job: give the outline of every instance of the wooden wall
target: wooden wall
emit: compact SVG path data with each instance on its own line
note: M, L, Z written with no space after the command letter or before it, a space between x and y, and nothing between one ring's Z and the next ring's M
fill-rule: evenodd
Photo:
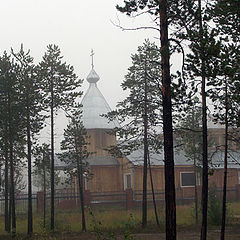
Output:
M224 170L222 169L215 169L212 176L209 177L209 186L214 185L216 185L216 187L223 187L223 182ZM232 188L239 184L238 175L238 171L240 171L240 169L228 169L227 180L227 186L228 188Z
M165 166L152 166L152 172L154 188L161 191L164 190L165 186L164 167ZM176 188L180 188L180 172L193 172L193 166L176 166L175 169L175 186ZM143 167L141 166L137 166L139 167L135 167L135 190L140 190L142 189L142 185ZM150 180L149 169L148 171L148 183L147 188L150 189Z
M121 191L123 188L123 182L122 178L120 174L120 167L118 166L92 166L91 168L91 172L93 175L91 180L90 181L90 191L93 192L102 192L117 191Z
M89 152L93 152L93 156L94 155L100 156L109 155L109 154L105 149L110 146L116 144L116 139L115 135L111 135L108 129L89 129L87 130L87 134L89 137L88 142L89 140L88 150Z
M164 166L153 166L152 169L153 181L155 190L164 190L165 185L164 172ZM187 192L191 191L195 188L193 187L181 187L180 177L180 173L183 172L194 172L194 170L193 166L189 165L190 166L175 166L175 185L176 189L181 189L179 188L186 189L183 191ZM213 171L213 175L209 176L209 186L214 184L216 187L221 188L223 185L223 169L216 169ZM228 185L227 183L228 188L234 188L239 182L238 175L238 171L240 171L240 169L228 169ZM142 166L138 166L134 168L135 176L135 190L142 190L142 184L143 168ZM149 170L148 172L148 183L147 187L150 191L150 183Z

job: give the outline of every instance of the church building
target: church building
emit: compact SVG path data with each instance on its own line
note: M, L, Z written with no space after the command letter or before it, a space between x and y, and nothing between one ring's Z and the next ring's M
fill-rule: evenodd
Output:
M142 188L143 164L143 151L140 149L125 157L119 158L112 156L106 149L110 146L116 144L116 136L110 131L120 124L116 121L110 122L102 115L107 113L111 110L106 100L98 88L97 84L100 79L92 64L92 68L86 79L89 83L89 87L82 99L83 113L83 124L87 131L89 138L89 143L88 150L92 153L87 160L91 176L84 179L84 188L89 191L98 193L123 191L127 189L132 189L134 193L141 192ZM201 169L197 175L193 163L186 158L184 150L179 151L175 151L175 175L176 197L189 198L193 198L195 183L198 187L201 192ZM156 192L164 193L164 155L163 154L151 154L152 174L154 187ZM219 161L214 174L210 178L210 183L213 182L218 188L222 188L223 176L223 161L222 152L215 155L213 162ZM240 191L240 172L239 164L229 164L228 187L233 189L237 186ZM55 165L57 170L63 170L67 166L58 160ZM239 151L231 154L230 158L240 159ZM151 192L149 173L147 187ZM219 139L223 139L219 129L217 129ZM214 136L215 131L213 128L212 132ZM240 197L240 192L238 196Z

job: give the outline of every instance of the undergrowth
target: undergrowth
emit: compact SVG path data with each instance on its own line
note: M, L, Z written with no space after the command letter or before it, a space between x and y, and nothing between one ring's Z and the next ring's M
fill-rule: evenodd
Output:
M160 228L156 225L154 213L153 209L149 208L148 213L148 226L144 229L141 228L141 209L135 209L130 211L122 210L110 209L100 210L102 211L88 209L90 210L86 212L87 232L94 234L96 239L114 240L121 235L121 239L132 240L135 233L157 233L165 231L165 209L162 207L158 209ZM81 233L81 213L80 209L76 209L73 211L56 211L55 220L55 228L56 234L64 233L79 234ZM177 206L177 229L190 229L194 230L200 226L195 224L194 211L193 205L184 205L182 206ZM46 228L43 227L43 219L41 214L34 214L34 239L38 239L40 240L47 239L52 240L57 239L51 233L49 226L50 226L50 216L47 214L46 221ZM27 229L27 215L17 216L17 230L18 236L14 239L26 239L26 235ZM231 215L240 215L240 203L230 203L228 208ZM0 239L12 239L4 231L4 216L0 216ZM217 214L217 219L219 216L219 211L212 209L212 212ZM214 203L215 199L211 199L212 203ZM211 221L209 221L209 226L211 226ZM212 223L216 225L216 221ZM228 224L230 223L228 218Z

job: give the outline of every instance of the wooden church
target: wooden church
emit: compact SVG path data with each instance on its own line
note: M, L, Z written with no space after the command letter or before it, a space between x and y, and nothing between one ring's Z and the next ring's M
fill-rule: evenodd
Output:
M119 158L110 155L105 149L112 145L116 144L116 136L109 134L114 127L118 126L118 122L110 122L101 115L108 113L111 109L98 88L97 83L100 79L93 66L87 78L89 86L82 100L83 110L83 123L89 137L89 151L94 153L87 159L90 170L91 178L86 177L84 180L84 189L93 192L110 192L123 191L127 189L131 189L136 192L142 190L143 160L143 151L140 149L127 157ZM175 152L175 177L176 193L186 198L193 196L195 183L201 188L201 171L197 175L193 163L189 162L185 156L184 150ZM164 159L163 154L151 154L152 173L154 186L156 191L164 191ZM223 180L223 158L222 153L215 155L216 170L210 178L210 182L215 183L217 187L221 188ZM237 186L240 191L240 165L231 163L229 166L228 185L229 188L234 188ZM57 170L63 170L67 166L58 160L55 165ZM240 160L240 150L231 153L230 158ZM218 139L223 139L222 132L217 129ZM150 192L150 181L148 177L148 189ZM216 138L214 129L212 129L212 135ZM236 193L240 197L240 193Z

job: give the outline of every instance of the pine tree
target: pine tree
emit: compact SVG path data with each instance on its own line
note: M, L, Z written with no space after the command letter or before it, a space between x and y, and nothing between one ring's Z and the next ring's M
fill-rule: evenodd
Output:
M201 117L202 113L200 104L199 99L195 96L193 103L188 108L187 112L179 119L179 123L178 123L176 132L177 136L182 144L183 144L183 148L185 152L185 155L189 161L193 162L195 178L195 184L194 182L195 189L194 193L195 197L194 202L195 200L195 216L196 224L197 224L199 219L198 214L198 203L197 180L197 174L199 173L198 169L201 165L201 157L202 153L201 138L202 138L201 133Z
M27 231L30 236L33 231L32 201L32 148L34 141L34 137L42 128L45 117L40 113L44 110L43 97L40 90L40 83L38 82L37 75L36 67L34 66L33 59L30 55L30 50L25 53L22 44L20 50L17 54L12 51L17 67L17 77L20 84L21 98L22 103L24 108L24 119L26 132L27 146L27 151L28 173L28 227Z
M174 10L176 14L174 20L174 25L176 29L174 34L179 40L188 44L189 53L187 55L185 61L185 71L189 84L191 84L191 90L193 93L198 91L198 85L200 84L201 88L200 92L202 101L202 169L203 167L202 176L202 218L201 239L204 240L207 238L207 215L208 193L208 151L207 128L207 93L206 86L209 84L207 80L215 78L218 70L218 62L220 50L219 32L214 28L210 27L211 16L209 14L210 7L209 3L202 3L203 1L199 0L197 1L180 1L175 5Z
M72 66L68 65L64 62L62 62L62 58L60 50L58 46L54 45L48 45L46 53L44 54L42 62L40 62L39 67L39 76L42 82L43 91L46 93L45 102L47 103L50 110L51 140L51 230L54 230L54 115L59 109L63 109L66 111L70 108L74 106L75 99L83 94L76 88L80 87L82 80L78 80L75 74Z
M239 95L239 90L236 86L240 85L240 80L238 75L238 71L240 60L239 56L240 52L240 47L239 43L237 44L231 43L226 45L221 48L220 63L218 75L216 78L211 80L210 84L216 87L209 90L209 94L214 106L214 112L213 116L215 121L219 123L224 125L225 129L224 157L224 177L223 186L222 217L221 236L221 240L224 240L225 236L226 209L227 189L228 160L229 143L228 142L231 137L231 133L229 129L231 128L233 129L238 127L238 118L240 102Z
M156 17L157 21L161 20L160 21L160 38L161 46L160 50L161 54L161 60L162 88L162 95L163 125L164 147L164 155L165 163L164 167L165 171L165 186L166 218L166 239L176 239L176 206L175 193L174 170L173 138L172 113L172 94L170 70L170 65L169 61L170 57L168 31L169 17L171 10L172 1L162 0L157 1L145 0L130 0L128 1L124 1L124 7L117 6L118 10L130 16L135 12L146 12Z
M81 118L81 113L80 106L78 106L79 109L69 116L70 121L67 127L64 131L64 139L61 143L61 149L65 152L61 154L61 158L69 165L73 167L74 165L77 169L77 175L79 191L79 195L80 199L82 216L82 231L86 231L86 223L84 205L83 176L84 170L87 166L86 159L90 154L87 149L88 142L87 141L87 132L82 123Z
M34 168L33 173L35 177L35 182L32 183L37 187L41 186L42 188L44 197L43 202L43 225L45 228L46 224L46 193L47 189L50 189L50 146L47 144L43 144L37 148L36 149L34 153L35 158L34 163ZM56 180L56 175L55 178Z
M23 132L22 130L24 125L22 120L24 116L23 115L23 106L21 100L20 88L20 84L17 78L17 67L12 58L5 52L0 59L0 82L1 86L0 97L1 112L0 116L1 126L1 136L3 144L3 148L5 160L5 230L10 231L12 226L12 234L15 235L16 231L15 199L15 192L16 184L14 175L15 175L16 156L20 156L22 158L23 147L25 143ZM8 182L8 170L10 174L10 182ZM8 205L8 193L10 197L10 201Z
M147 223L147 175L149 151L152 149L157 150L159 143L157 140L156 126L160 124L161 99L160 94L160 90L161 80L158 73L160 70L159 57L160 59L160 52L156 45L146 40L142 46L138 47L137 53L132 55L132 65L128 70L128 72L122 85L123 90L130 91L127 98L117 104L117 109L108 114L108 118L111 120L116 118L124 125L115 129L117 136L121 139L121 143L112 147L111 152L120 151L126 155L127 155L143 146L144 151L143 162L143 189L142 212L142 226L145 227Z

